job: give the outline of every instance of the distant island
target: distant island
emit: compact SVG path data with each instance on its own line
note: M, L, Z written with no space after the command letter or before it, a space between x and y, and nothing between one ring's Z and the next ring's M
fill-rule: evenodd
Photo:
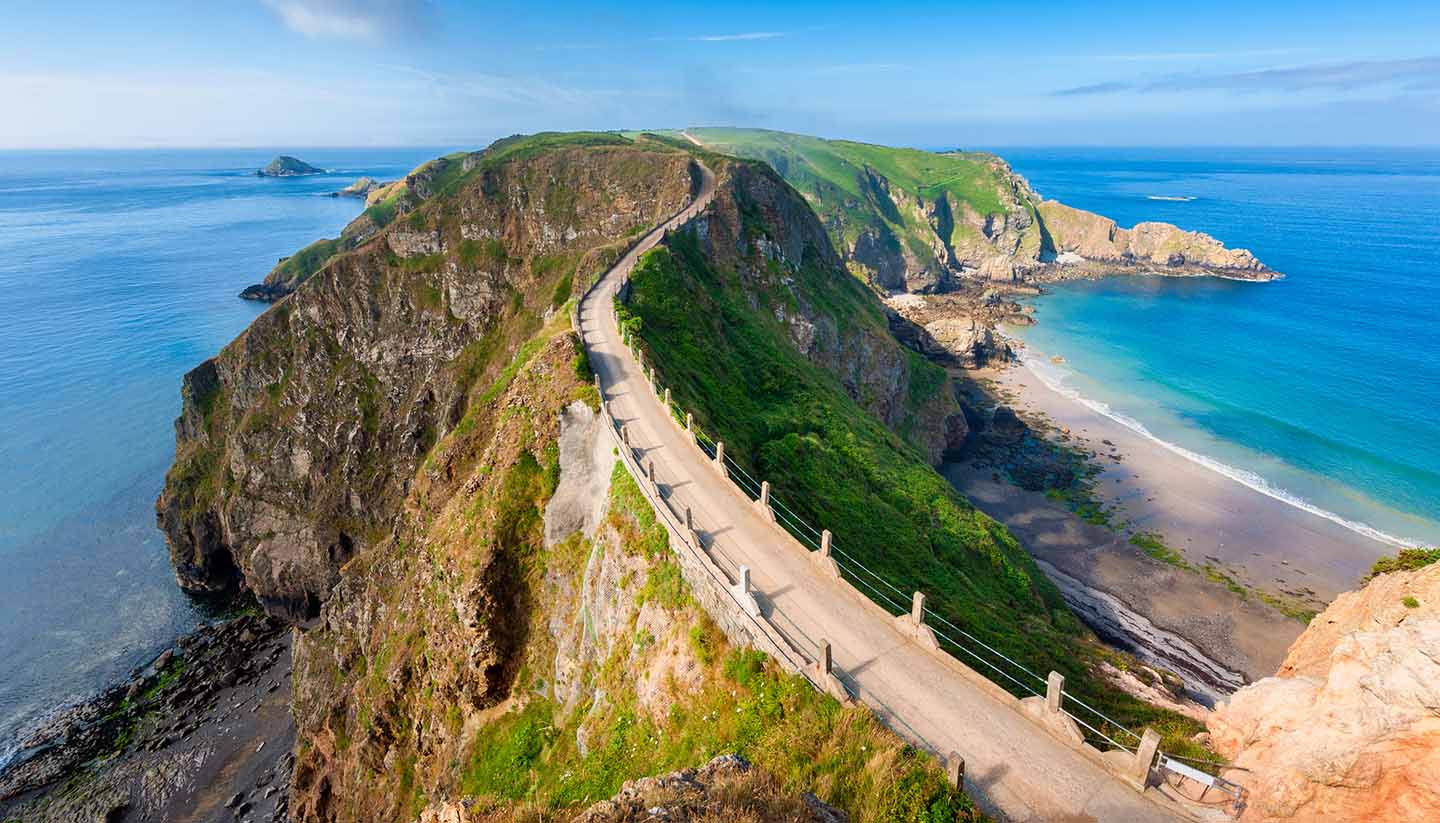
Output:
M323 174L325 170L311 165L293 156L280 155L275 158L264 168L256 171L256 176L267 177L285 177Z

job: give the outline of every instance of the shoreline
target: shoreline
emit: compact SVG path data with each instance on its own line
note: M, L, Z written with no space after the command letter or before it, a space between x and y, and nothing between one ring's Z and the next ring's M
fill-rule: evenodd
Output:
M1278 499L1178 453L1048 385L1022 361L966 374L988 400L1014 411L1003 424L993 412L977 429L962 459L941 467L949 483L985 513L1006 524L1059 589L1072 609L1105 641L1136 654L1141 660L1179 672L1196 702L1212 705L1243 685L1274 674L1305 625L1299 617L1319 610L1339 593L1354 588L1376 558L1396 548ZM1076 506L1075 488L1100 508ZM1130 541L1137 533L1145 547Z
M1039 416L1060 432L1070 446L1090 452L1101 469L1094 482L1094 497L1130 530L1163 534L1166 544L1196 566L1209 562L1251 588L1279 594L1304 595L1321 606L1342 592L1355 588L1377 558L1402 548L1251 486L1133 429L1050 387L1031 366L1023 361L992 376L1000 390L1016 402L1017 410Z

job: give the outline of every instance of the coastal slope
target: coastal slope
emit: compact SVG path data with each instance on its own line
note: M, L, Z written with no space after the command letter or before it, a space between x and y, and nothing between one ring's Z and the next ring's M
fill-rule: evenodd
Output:
M1153 221L1122 230L1110 219L1043 198L1001 158L985 152L953 151L933 152L755 129L697 128L683 132L710 149L766 161L808 198L853 272L884 292L938 293L961 290L974 281L1037 283L1103 273L1145 273L1171 275L1214 275L1262 281L1280 277L1245 250L1230 250L1208 235Z

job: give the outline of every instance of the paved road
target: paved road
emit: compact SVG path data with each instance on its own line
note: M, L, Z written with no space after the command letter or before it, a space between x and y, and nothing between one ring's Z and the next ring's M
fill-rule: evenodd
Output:
M650 235L608 273L580 305L581 332L615 419L627 425L630 441L644 461L653 461L658 484L676 507L691 507L697 529L718 564L732 573L740 564L751 568L752 584L764 612L813 659L813 642L824 637L832 643L835 666L847 684L859 686L866 703L900 733L936 752L956 751L966 759L967 789L991 815L1019 821L1174 821L1175 814L1129 788L1098 765L1057 741L1011 706L996 700L907 638L887 616L865 602L848 586L820 572L805 548L770 522L724 478L671 420L623 343L611 307L614 293L639 256L656 244L665 229L686 221L709 205L716 182L708 172L700 194L687 210Z

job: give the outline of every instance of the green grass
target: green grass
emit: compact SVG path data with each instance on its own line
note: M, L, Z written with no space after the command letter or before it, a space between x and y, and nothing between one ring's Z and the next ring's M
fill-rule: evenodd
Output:
M338 239L322 239L308 245L289 257L278 265L275 270L281 280L294 286L302 283L318 271L339 251L340 243Z
M1440 561L1440 548L1413 548L1401 550L1396 556L1385 556L1376 560L1365 580L1367 581L1379 575L1397 571L1412 571Z
M643 258L634 270L626 326L642 337L647 351L681 406L696 415L697 425L719 440L756 479L770 480L774 495L808 524L833 531L837 548L894 584L899 595L867 578L853 578L856 585L895 614L908 608L908 592L922 586L934 611L1042 675L1052 669L1062 672L1078 695L1136 729L1149 723L1167 735L1167 747L1181 749L1198 724L1123 695L1090 675L1085 634L1049 581L1004 527L978 511L954 491L914 449L856 405L832 375L809 362L790 346L784 329L764 310L756 311L733 272L716 271L683 233ZM811 271L796 278L799 289L810 289L814 280L825 277L830 288L842 283L864 295L864 287L844 275Z

